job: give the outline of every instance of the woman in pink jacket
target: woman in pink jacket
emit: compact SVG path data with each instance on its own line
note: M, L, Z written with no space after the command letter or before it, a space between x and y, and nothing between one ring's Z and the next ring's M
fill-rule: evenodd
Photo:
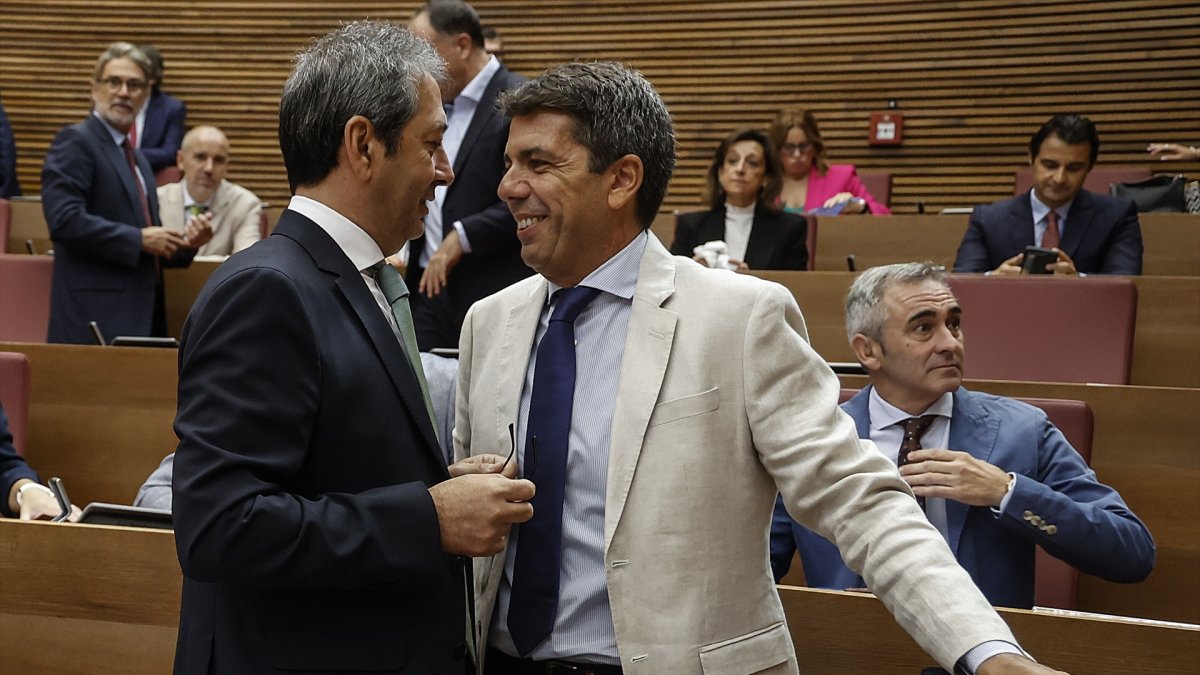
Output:
M840 213L886 215L892 213L886 206L876 201L861 182L853 165L828 165L825 147L815 119L810 111L803 109L785 109L777 115L770 129L770 135L778 150L783 171L783 184L779 200L784 210L794 212L808 212L821 208L830 208L843 205Z

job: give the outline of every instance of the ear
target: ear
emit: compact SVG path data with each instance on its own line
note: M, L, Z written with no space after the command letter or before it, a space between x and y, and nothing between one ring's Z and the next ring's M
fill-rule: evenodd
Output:
M185 153L182 148L179 150L177 150L176 157L176 165L182 172L184 168L183 164Z
M469 56L470 52L473 47L473 43L469 35L465 33L459 33L454 39L457 50L461 58L465 60Z
M375 161L382 158L382 149L376 138L373 123L362 115L357 115L350 118L344 126L343 141L341 152L346 161L346 165L355 177L362 179L369 178Z
M610 188L608 192L608 204L611 209L620 211L635 200L644 178L644 168L641 158L635 155L629 154L618 159L609 167L608 172L612 177Z
M861 333L857 333L850 339L850 345L857 361L861 364L870 372L878 370L882 367L882 345L877 341Z

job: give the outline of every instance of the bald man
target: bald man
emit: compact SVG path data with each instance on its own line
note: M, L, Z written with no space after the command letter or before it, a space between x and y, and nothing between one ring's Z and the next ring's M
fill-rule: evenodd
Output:
M262 203L252 192L225 179L230 164L230 151L228 139L220 129L214 126L197 126L187 133L176 156L177 165L184 175L183 181L161 186L157 190L163 226L182 232L189 223L203 223L212 226L213 238L198 251L198 255L228 255L246 248L261 239L260 223Z

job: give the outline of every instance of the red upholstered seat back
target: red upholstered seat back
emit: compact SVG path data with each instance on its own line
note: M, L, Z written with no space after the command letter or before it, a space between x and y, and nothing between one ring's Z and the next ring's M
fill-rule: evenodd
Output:
M1137 304L1137 287L1127 278L1059 278L1052 276L993 277L978 275L951 275L948 280L964 312L966 354L964 374L969 379L995 379L1051 382L1129 384Z
M181 181L183 177L182 172L177 166L167 166L157 171L155 174L156 185L161 186Z
M1097 165L1091 170L1084 181L1083 188L1090 192L1109 195L1109 185L1115 182L1128 182L1144 180L1152 175L1151 170L1144 167L1122 166L1101 166ZM1014 195L1019 195L1029 191L1032 187L1032 171L1028 165L1016 170L1014 182Z
M30 366L27 358L24 354L16 352L0 352L0 400L8 420L9 431L13 435L14 445L18 453L23 456L26 447L30 389Z
M11 227L11 209L10 202L6 199L0 199L0 255L6 251Z
M47 342L51 280L53 268L52 256L30 255L13 255L0 253L0 341L21 342Z
M880 203L891 209L892 176L891 172L887 171L871 170L858 170L858 175L860 180L869 193Z

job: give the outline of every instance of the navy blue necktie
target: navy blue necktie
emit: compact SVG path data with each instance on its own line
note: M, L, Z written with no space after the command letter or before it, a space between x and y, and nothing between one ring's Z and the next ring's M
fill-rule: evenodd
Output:
M524 473L537 487L531 503L535 512L531 520L519 526L516 555L507 624L519 654L524 657L552 632L558 604L563 500L576 371L574 321L599 292L597 288L577 287L558 290L555 306L537 351L526 433Z

